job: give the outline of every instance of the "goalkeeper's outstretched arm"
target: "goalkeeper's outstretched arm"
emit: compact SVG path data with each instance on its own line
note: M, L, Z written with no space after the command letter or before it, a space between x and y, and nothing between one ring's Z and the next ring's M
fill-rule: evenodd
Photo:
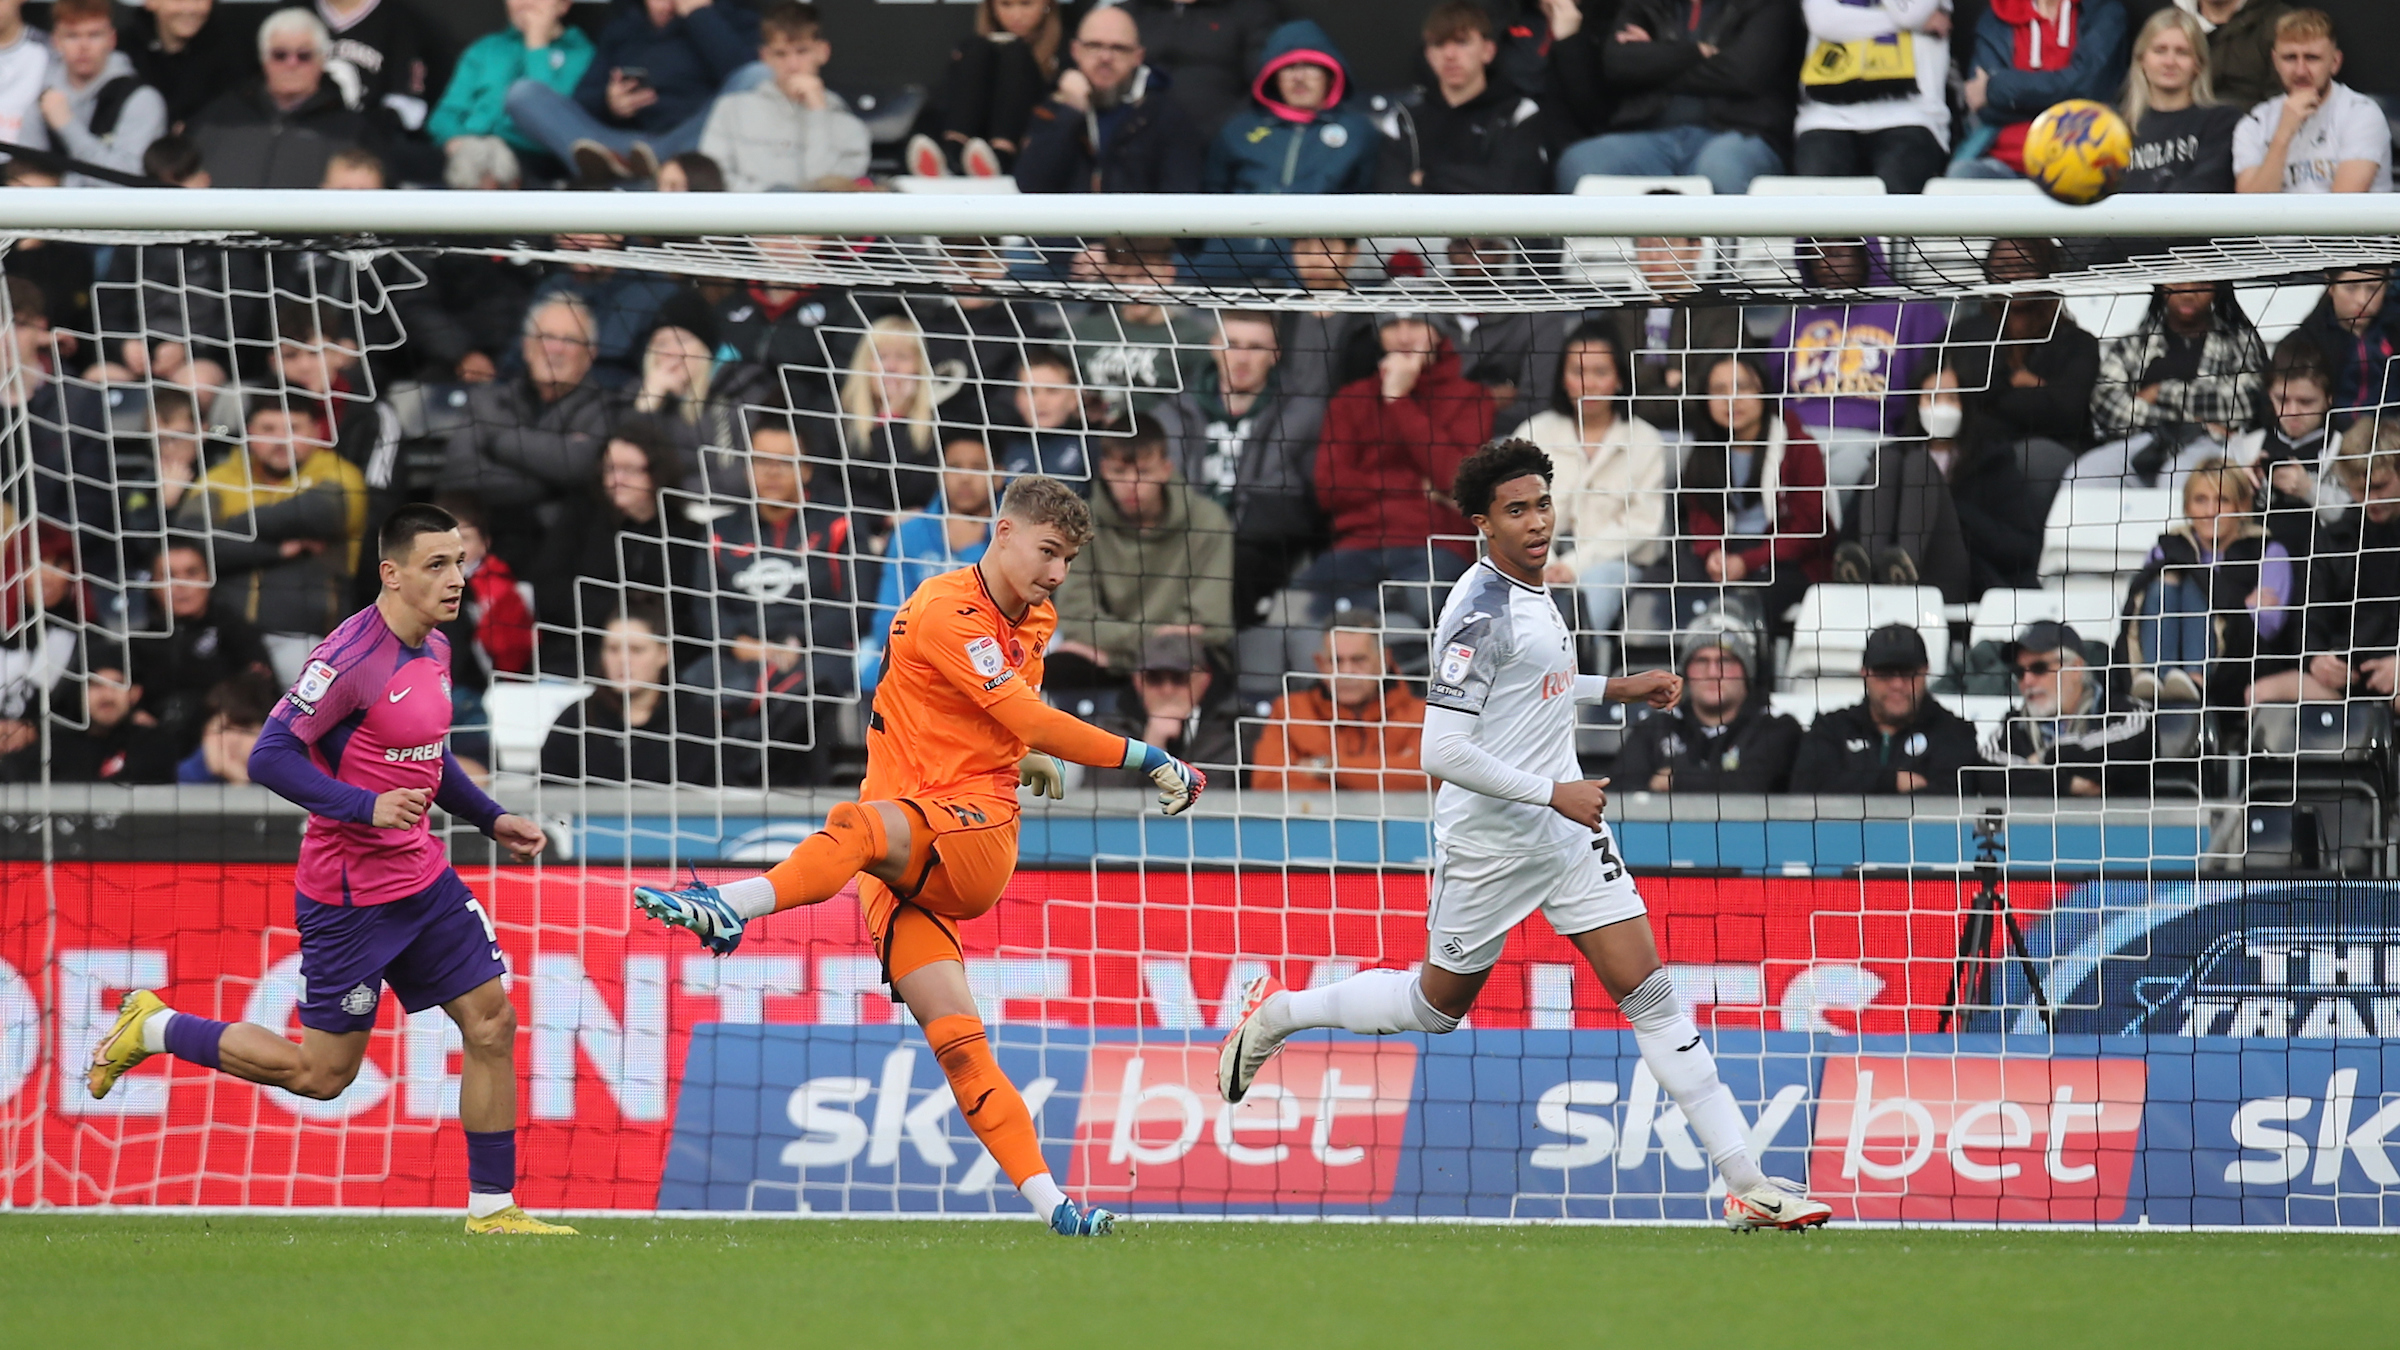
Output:
M1159 747L1108 732L1045 703L1025 684L1015 683L1013 691L987 705L987 712L1035 751L1093 767L1118 767L1141 771L1157 785L1162 809L1170 816L1188 809L1206 787L1206 775Z

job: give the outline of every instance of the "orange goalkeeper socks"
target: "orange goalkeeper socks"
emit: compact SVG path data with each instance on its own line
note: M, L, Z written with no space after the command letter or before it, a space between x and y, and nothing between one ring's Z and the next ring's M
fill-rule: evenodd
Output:
M775 892L776 910L823 902L841 891L851 879L887 855L889 845L884 821L877 809L847 801L830 810L825 827L794 848L786 860L765 873Z
M996 1064L983 1024L974 1016L956 1014L935 1018L924 1030L950 1084L957 1107L984 1146L1017 1186L1023 1187L1031 1178L1047 1174L1050 1168L1041 1151L1034 1123L1021 1095Z

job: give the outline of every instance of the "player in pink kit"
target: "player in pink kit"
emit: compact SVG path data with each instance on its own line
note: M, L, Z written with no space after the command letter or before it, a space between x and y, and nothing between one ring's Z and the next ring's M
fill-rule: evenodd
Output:
M436 628L460 613L465 548L454 518L434 506L410 505L395 512L381 530L378 602L347 620L316 648L300 679L274 708L248 764L251 778L310 811L295 880L305 993L297 1010L304 1038L296 1044L267 1026L225 1023L171 1010L150 990L130 992L87 1072L90 1095L101 1099L133 1066L157 1052L317 1100L337 1097L358 1073L387 982L410 1013L439 1005L459 1027L464 1047L459 1113L468 1144L470 1233L571 1234L573 1229L536 1220L515 1204L516 1016L500 980L505 969L491 918L448 864L426 816L430 804L473 824L523 861L538 855L546 839L537 824L505 811L470 780L446 747L451 715L448 641Z

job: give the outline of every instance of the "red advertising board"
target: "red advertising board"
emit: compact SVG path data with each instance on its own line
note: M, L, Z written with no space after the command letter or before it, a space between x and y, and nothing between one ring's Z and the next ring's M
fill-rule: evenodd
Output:
M157 1057L100 1104L83 1096L79 1069L126 987L160 987L172 1005L219 1019L256 1020L289 1033L300 986L289 867L188 864L0 864L0 1186L12 1203L446 1206L464 1193L464 1146L454 1125L458 1050L438 1011L406 1019L388 998L360 1080L335 1102L308 1102ZM848 898L763 922L732 959L708 958L684 936L633 924L626 872L549 868L467 875L497 920L520 1020L521 1198L535 1205L640 1209L653 1205L691 1027L702 1022L883 1023L895 1020ZM1425 877L1420 873L1159 870L1021 872L996 914L967 928L971 978L990 1022L1105 1027L1215 1027L1231 991L1263 969L1299 987L1422 957ZM1957 883L1665 876L1643 881L1666 960L1703 1025L1864 1033L1929 1030L1950 973L1965 888ZM1570 946L1536 920L1515 936L1471 1022L1476 1028L1624 1026ZM1386 1053L1359 1064L1290 1062L1280 1112L1326 1112L1328 1157L1399 1123L1345 1106L1347 1088L1409 1067ZM1126 1164L1167 1147L1172 1092L1142 1097L1125 1137L1097 1102L1082 1106L1076 1169L1095 1186L1138 1185ZM1250 1186L1238 1121L1230 1151L1210 1133L1174 1161L1176 1185L1231 1194ZM1137 1094L1172 1083L1199 1094L1214 1074L1174 1052L1146 1062ZM1373 1188L1390 1180L1310 1155L1328 1188ZM1094 1087L1122 1093L1127 1064L1094 1062ZM2010 900L2027 914L2046 907L2047 888L2017 885Z

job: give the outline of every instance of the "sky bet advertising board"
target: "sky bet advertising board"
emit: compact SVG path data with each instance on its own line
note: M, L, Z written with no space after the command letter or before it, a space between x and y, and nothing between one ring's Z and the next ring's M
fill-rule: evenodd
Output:
M2011 888L2043 986L2038 1000L2013 961L1961 1033L1936 1030L1971 883L1667 876L1644 881L1670 974L1711 1040L1767 1170L1802 1181L1845 1221L2400 1227L2400 902L2378 886L2228 883ZM1535 923L1517 934L1468 1026L1447 1037L1314 1034L1293 1040L1238 1109L1216 1098L1214 1054L1231 993L1260 969L1303 987L1421 954L1422 873L1122 873L1022 872L998 914L968 929L971 978L1002 1063L1034 1109L1053 1169L1077 1195L1129 1213L1707 1220L1720 1199L1695 1140L1573 949ZM932 1055L883 994L854 909L845 900L779 916L725 961L627 922L621 878L506 871L467 878L495 912L520 1018L522 1199L556 1208L839 1214L1020 1213L1025 1207L961 1120ZM455 1037L437 1013L406 1019L389 999L360 1080L333 1102L302 1101L156 1057L102 1104L81 1094L78 1070L123 988L160 986L176 1006L290 1030L298 980L287 868L165 864L57 869L52 888L0 867L0 1197L10 1204L452 1206L464 1188Z

